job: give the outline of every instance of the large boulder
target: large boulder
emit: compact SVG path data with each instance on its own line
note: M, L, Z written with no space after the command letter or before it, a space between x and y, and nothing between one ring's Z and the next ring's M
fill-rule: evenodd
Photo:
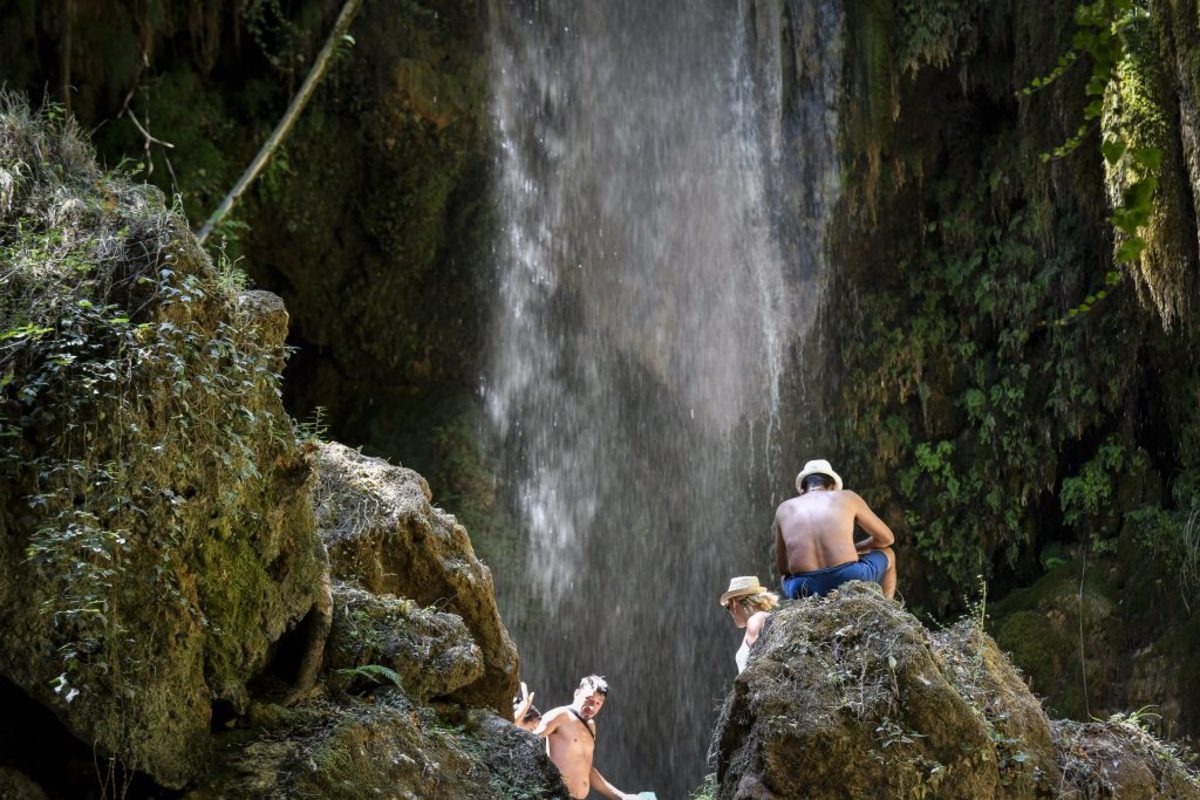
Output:
M774 614L745 671L737 679L723 709L717 730L719 798L801 798L904 797L920 788L947 797L1001 797L1012 773L1021 774L1032 767L1004 756L997 744L1000 735L990 720L959 691L927 630L914 618L867 584L851 583L828 599L814 599L792 604ZM1033 719L1035 738L1049 740L1048 721ZM981 658L976 667L981 674L987 665ZM1018 741L1025 731L1012 731Z
M220 769L203 785L185 796L185 800L271 800L300 797L354 800L374 796L407 800L458 798L462 800L552 800L569 798L558 772L537 738L489 712L477 710L461 712L456 718L440 718L430 707L413 704L399 688L379 689L370 700L338 705L323 699L291 712L272 706L255 708L250 718L257 724L252 736L228 735L221 749Z
M1143 728L1136 716L1118 714L1103 722L1082 723L1066 720L1054 722L1054 733L1062 765L1062 795L1080 800L1099 800L1103 798L1119 798L1123 800L1149 800L1153 798L1171 798L1175 800L1193 800L1200 797L1200 777L1184 765L1177 750L1155 738Z
M931 632L898 604L884 598L876 585L851 582L829 596L789 603L773 614L725 703L712 741L716 762L714 796L725 800L869 797L892 798L1169 797L1196 798L1197 780L1168 747L1128 720L1102 725L1051 722L1014 667L983 630L980 619L967 619L945 630Z
M450 698L469 706L492 708L502 715L511 714L511 699L517 691L518 659L516 649L497 612L491 571L476 558L465 529L451 515L433 506L427 482L417 473L335 443L322 444L316 451L317 478L314 491L317 525L330 556L332 576L355 583L369 592L407 598L424 607L433 607L461 617L482 653L484 672L480 678L450 693Z
M69 125L41 119L12 97L0 96L0 247L5 259L5 301L0 307L5 342L0 360L0 674L55 712L72 735L167 787L181 787L202 770L213 722L248 708L247 684L264 666L276 640L307 613L317 595L324 558L309 504L309 470L278 396L286 317L277 301L262 294L238 296L237 274L214 265L158 191L99 173L88 147Z

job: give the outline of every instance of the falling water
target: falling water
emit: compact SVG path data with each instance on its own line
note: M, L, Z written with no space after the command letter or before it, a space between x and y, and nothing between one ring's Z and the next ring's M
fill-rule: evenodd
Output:
M504 490L524 546L524 572L496 577L502 611L522 653L522 671L543 709L569 701L574 682L589 671L608 675L613 691L600 721L597 766L616 786L680 798L704 779L704 755L716 708L732 677L739 635L715 600L731 575L770 570L770 513L797 461L780 453L784 381L811 315L820 269L821 237L836 195L835 114L840 64L841 12L835 1L723 0L494 0L491 6L494 114L499 149L496 203L501 221L490 363L483 390L503 469Z

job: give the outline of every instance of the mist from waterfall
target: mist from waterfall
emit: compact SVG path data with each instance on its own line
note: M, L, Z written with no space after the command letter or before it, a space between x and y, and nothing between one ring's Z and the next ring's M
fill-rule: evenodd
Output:
M821 237L837 193L835 94L840 81L841 11L836 2L696 0L493 0L491 14L493 110L498 148L495 203L500 220L489 366L482 387L501 469L501 495L521 533L524 572L497 576L498 601L522 655L522 673L543 709L569 702L576 680L592 671L608 676L613 690L599 722L597 768L623 790L653 789L666 798L683 797L704 779L704 754L716 709L736 671L732 659L741 636L715 601L733 574L769 575L772 507L789 488L798 456L780 453L786 379L812 314L821 268Z

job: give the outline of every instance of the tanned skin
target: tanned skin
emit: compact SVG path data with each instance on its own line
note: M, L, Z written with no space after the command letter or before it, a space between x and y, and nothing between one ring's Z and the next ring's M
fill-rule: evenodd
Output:
M732 598L725 606L730 611L735 627L745 629L743 643L749 649L757 640L767 620L768 612L745 605L745 597Z
M839 566L857 561L860 554L876 549L885 554L889 563L881 585L886 597L893 598L896 587L895 557L892 548L895 535L856 492L829 486L811 489L781 504L777 509L773 525L775 537L775 562L780 574L794 574ZM856 522L869 537L855 543L854 532Z
M544 714L534 733L546 739L549 756L558 768L570 795L575 800L584 800L592 789L610 800L637 800L637 795L627 794L612 786L593 765L596 727L594 719L606 700L606 695L595 690L585 679L576 690L573 704L556 708Z

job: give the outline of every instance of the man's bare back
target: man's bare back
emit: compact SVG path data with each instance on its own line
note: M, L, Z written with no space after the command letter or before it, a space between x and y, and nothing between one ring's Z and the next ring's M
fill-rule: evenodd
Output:
M776 511L775 528L785 547L776 549L777 566L782 573L798 573L838 566L857 560L860 552L853 539L856 520L871 537L873 546L879 549L890 545L894 539L890 530L869 508L859 495L849 490L824 491L811 491L782 503Z
M887 558L887 568L881 582L887 596L891 598L895 589L894 557L890 549L894 541L894 534L857 493L840 488L840 478L836 482L831 478L822 485L814 485L809 489L800 488L801 494L780 504L776 511L774 523L776 567L782 576L797 575L835 568L858 562L861 555L874 550L880 551ZM855 543L854 535L856 522L869 537Z

